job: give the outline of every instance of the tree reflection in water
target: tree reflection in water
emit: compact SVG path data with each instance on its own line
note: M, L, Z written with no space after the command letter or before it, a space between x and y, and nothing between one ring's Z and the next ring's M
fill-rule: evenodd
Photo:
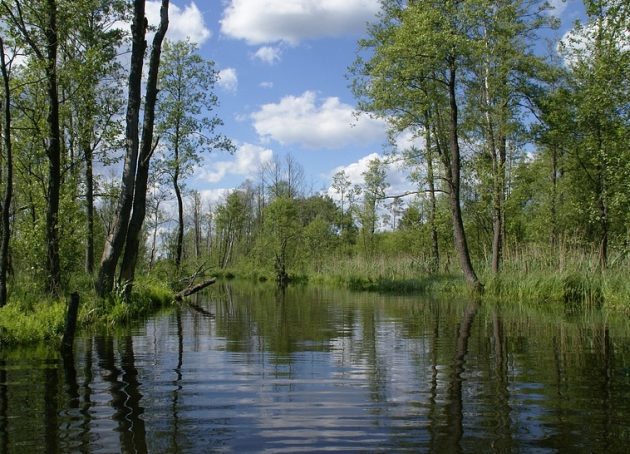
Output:
M291 287L280 293L271 286L216 287L212 293L189 307L178 307L116 334L78 337L74 353L60 356L55 349L0 350L0 452L204 452L209 450L336 451L508 452L526 450L621 451L630 441L627 421L630 417L630 329L612 325L607 318L532 315L512 306L448 301L433 302L417 297L399 297Z

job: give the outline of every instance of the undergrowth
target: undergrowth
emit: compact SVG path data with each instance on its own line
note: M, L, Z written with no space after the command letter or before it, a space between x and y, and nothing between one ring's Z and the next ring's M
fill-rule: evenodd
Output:
M59 342L64 332L66 310L68 297L52 298L39 292L27 294L23 291L15 291L11 296L8 304L0 309L0 345L45 342ZM84 286L74 281L75 288L79 288L80 302L77 324L78 329L90 326L107 325L112 326L128 322L146 315L158 308L169 304L173 299L173 293L166 284L154 278L143 277L137 280L129 302L125 302L121 291L114 291L110 298L97 298L89 279L85 280Z

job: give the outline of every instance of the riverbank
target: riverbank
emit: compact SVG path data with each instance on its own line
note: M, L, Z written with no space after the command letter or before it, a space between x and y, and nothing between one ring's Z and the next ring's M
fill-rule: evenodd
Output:
M621 264L602 271L589 260L565 261L561 263L545 262L531 258L527 261L520 256L519 260L506 261L500 274L495 276L487 265L476 264L485 289L482 298L535 305L560 305L577 308L603 309L616 312L630 313L630 271ZM290 275L292 282L332 286L358 291L405 294L409 293L432 294L441 296L469 294L470 290L460 272L452 265L435 274L430 271L430 264L407 257L376 257L370 260L359 257L338 257L314 269L305 269ZM273 270L248 267L241 267L216 272L217 277L227 279L241 278L252 281L274 281Z
M499 276L494 276L489 269L479 266L481 279L485 286L483 300L536 307L551 306L573 309L593 309L630 315L630 273L621 267L600 271L583 266L564 266L559 270L549 266L532 267L527 264L508 262ZM470 295L470 291L461 275L453 269L430 274L427 264L410 259L393 260L381 257L369 261L356 257L338 259L314 270L307 270L291 275L293 284L309 284L363 291L398 294L422 294L442 297ZM12 293L9 304L0 309L0 345L46 342L59 342L64 330L67 297L53 299L26 287L22 291ZM78 329L101 325L112 326L140 318L173 302L174 292L163 277L143 276L135 284L131 304L124 303L121 297L102 299L95 295L91 281L86 278L70 287L78 290L81 298L78 321ZM215 271L214 276L224 280L241 279L253 282L274 282L273 270L249 267Z
M68 296L54 299L38 292L26 293L22 291L11 295L10 302L0 309L0 345L13 345L43 342L60 342L64 329ZM130 303L125 303L119 295L104 299L97 297L90 282L83 282L74 287L80 295L80 301L77 325L78 330L87 328L91 326L104 325L112 326L145 316L156 310L173 302L174 293L166 284L154 278L144 278L138 280L135 284Z

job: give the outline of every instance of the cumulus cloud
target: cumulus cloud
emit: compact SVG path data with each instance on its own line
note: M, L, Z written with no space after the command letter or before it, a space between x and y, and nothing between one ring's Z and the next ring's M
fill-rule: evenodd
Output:
M286 96L277 103L263 104L260 109L251 115L255 130L264 141L272 139L284 145L295 144L314 149L320 148L337 149L350 144L366 144L384 140L386 128L385 122L362 114L356 117L353 107L343 103L336 97L328 97L319 102L315 93L311 91L307 91L300 96Z
M238 78L236 69L232 68L226 68L219 71L217 82L217 85L227 91L234 92L238 89Z
M273 88L274 85L273 82L269 81L264 81L259 84L259 86L262 88L268 89Z
M197 179L210 183L217 183L230 174L242 176L250 176L256 173L262 164L270 161L273 156L273 150L248 143L244 143L239 146L232 157L234 159L216 162L207 161L204 166L198 169L197 174Z
M258 49L253 55L253 57L262 61L263 62L271 65L279 61L280 61L282 52L279 47L267 46L263 46Z
M414 186L408 181L408 170L402 161L398 160L385 164L386 174L386 180L389 185L387 193L391 195L403 194L414 190ZM373 159L378 159L386 163L388 162L387 158L377 153L371 153L350 164L334 168L329 175L331 183L333 175L340 171L344 171L352 186L357 185L363 185L364 181L363 173L368 170L369 164ZM335 200L339 200L339 194L330 186L326 193Z
M210 30L206 27L204 20L203 15L195 3L193 2L182 8L176 5L171 3L169 7L169 25L166 37L172 41L182 41L188 39L192 42L199 44L203 43L210 38L211 34ZM161 2L157 1L148 1L146 4L146 14L149 24L155 26L159 25L160 17L160 10Z
M294 45L306 39L324 37L332 37L363 32L366 22L373 20L380 7L380 0L234 0L230 0L221 19L221 30L225 35L238 39L242 39L253 45L282 42Z

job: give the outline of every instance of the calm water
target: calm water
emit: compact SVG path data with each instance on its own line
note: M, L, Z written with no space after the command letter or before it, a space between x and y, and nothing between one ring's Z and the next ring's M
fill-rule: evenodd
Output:
M594 315L551 314L469 302L435 302L419 297L396 297L309 288L289 289L283 296L271 287L218 286L190 307L165 311L128 330L84 335L76 340L73 357L63 358L45 348L0 351L0 453L40 452L155 453L348 451L377 452L626 452L630 439L630 327L626 321L615 323Z

